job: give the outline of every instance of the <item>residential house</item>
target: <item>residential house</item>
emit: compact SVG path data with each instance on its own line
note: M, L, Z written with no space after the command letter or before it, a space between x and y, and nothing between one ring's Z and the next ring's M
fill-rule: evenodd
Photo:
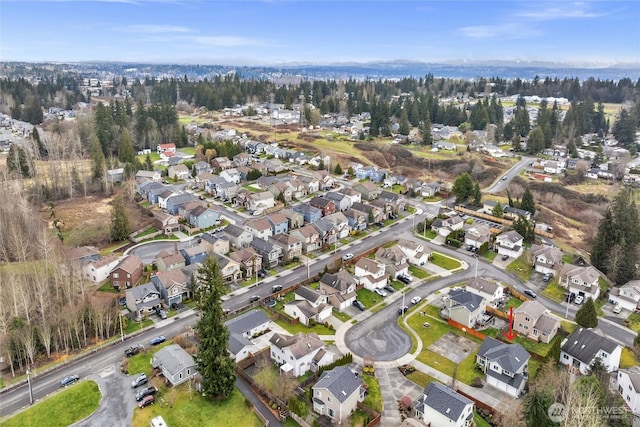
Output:
M413 405L415 417L428 425L436 426L469 427L473 425L473 419L474 403L447 386L432 380L425 388L423 393Z
M313 411L321 415L325 415L331 419L334 425L342 425L347 423L351 414L356 410L358 402L364 401L365 395L364 381L359 376L346 366L340 366L330 370L324 371L312 389Z
M385 264L362 256L355 265L355 272L354 274L357 278L359 284L370 290L383 288L387 283L387 279L388 275L385 269Z
M183 256L180 252L168 249L162 251L158 253L154 262L159 272L167 271L184 267L187 264Z
M139 319L152 313L153 313L162 306L162 299L160 291L155 286L153 283L149 282L144 284L130 288L125 291L126 306L136 319Z
M244 226L246 230L252 234L255 238L259 238L264 240L268 240L272 235L272 229L271 225L266 218L260 218L245 222Z
M581 296L585 299L590 298L595 301L599 297L600 291L599 283L600 275L598 271L593 266L587 265L586 266L569 264L564 264L560 271L558 281L559 285L567 289L570 294L572 293Z
M322 219L329 222L333 224L337 231L337 239L343 239L347 237L351 234L351 227L349 226L349 222L347 218L343 212L337 212L326 216ZM313 225L319 225L317 224L323 221L321 219Z
M622 347L615 342L605 337L599 335L595 332L589 329L579 327L568 337L564 339L561 346L560 363L567 366L575 373L579 373L583 375L588 375L596 358L598 358L609 373L618 370L622 351Z
M499 282L478 277L469 279L466 284L466 290L479 296L485 299L489 305L495 308L502 302L505 300L504 292L504 288Z
M362 194L358 191L346 186L341 189L337 191L342 194L343 194L349 198L352 204L356 202L361 203L362 201Z
M204 181L204 191L218 198L218 190L219 186L229 183L225 179L219 176L214 176L205 180Z
M271 326L271 321L264 311L256 309L245 313L232 319L226 321L225 324L229 332L228 351L237 363L246 358L252 353L256 352L261 349L249 339L263 334L270 330Z
M167 170L169 178L176 180L182 180L186 179L190 177L190 172L188 168L183 164L176 164L178 165L169 166Z
M433 197L441 191L441 184L437 182L429 182L431 183L427 183L420 188L420 196L425 197Z
M229 241L232 247L239 248L244 248L249 246L254 239L252 234L244 229L234 224L230 224L224 229L223 233Z
M545 343L549 343L554 338L560 327L560 320L556 317L550 314L544 305L537 301L528 301L523 303L520 307L514 309L513 324L513 330L524 335L529 339Z
M184 258L186 265L190 265L199 263L203 263L205 259L208 255L207 247L201 243L199 244L181 249L179 251Z
M617 389L625 403L629 408L633 414L633 425L637 426L640 421L640 368L636 366L626 369L620 369L617 374L616 381Z
M229 201L233 201L239 192L242 187L232 182L225 182L217 185L215 192L215 197L220 199L221 201L225 202Z
M305 223L310 224L308 223L313 223L322 218L322 210L312 206L307 203L301 203L293 207L294 211L302 215Z
M156 190L152 190L149 194L157 200L158 207L161 209L166 209L168 201L171 197L177 196L179 194L173 190L173 187L166 186L161 189ZM177 212L173 213L177 215Z
M212 160L211 163L214 169L220 172L224 170L232 168L234 166L232 162L229 158L225 157L217 157Z
M356 289L357 281L345 270L340 270L336 273L325 273L320 280L320 292L329 296L328 302L339 311L351 305L356 298Z
M454 143L446 141L437 141L433 143L433 148L440 150L455 151L456 151L456 146Z
M245 148L248 153L257 154L264 152L265 144L262 142L254 140L246 141Z
M431 250L427 247L426 247L421 243L409 240L404 239L400 239L397 243L397 247L404 252L407 256L409 264L418 265L423 265L428 262L431 256Z
M407 275L409 266L407 257L401 249L397 246L393 246L388 248L381 247L375 252L375 260L385 265L385 271L391 278L395 279L401 275Z
M287 182L291 186L292 192L292 199L301 199L305 197L309 194L309 188L314 189L315 187L310 184L306 185L302 180L298 179L292 179Z
M377 207L367 204L355 202L352 205L352 209L359 211L363 213L367 216L367 222L369 223L382 222L385 218L383 211Z
M221 172L220 172L219 176L223 178L228 182L236 184L236 185L240 183L241 179L240 174L235 168L229 168L231 169L226 169Z
M333 202L335 206L337 211L343 212L351 208L352 201L349 197L344 194L337 192L328 192L323 197Z
M285 202L288 203L293 200L293 189L292 185L287 182L281 181L273 184L268 187L267 186L267 190L271 192L276 199L281 195Z
M348 222L349 228L355 232L365 230L367 226L368 215L363 212L352 209L345 210L343 213Z
M237 166L246 166L250 164L252 159L250 155L248 153L244 152L245 153L239 153L234 156L233 157L233 163Z
M322 241L320 238L320 234L316 227L314 227L314 224L308 224L304 226L297 229L291 230L289 234L294 237L300 240L302 243L303 252L308 253L316 250L321 247Z
M366 200L373 200L379 197L381 190L378 186L370 182L366 182L362 183L358 183L351 188L361 194L361 199Z
M525 210L513 207L507 205L503 207L504 219L516 220L518 217L522 217L529 221L531 220L531 213Z
M174 215L177 214L180 207L185 204L193 201L197 201L199 199L194 195L187 193L183 194L179 194L171 197L166 201L166 211Z
M149 197L149 192L152 190L163 189L166 187L159 182L152 181L148 181L144 180L136 185L136 190L139 195L144 199L149 200L149 203L153 204L157 204L157 199L152 201Z
M610 289L609 296L609 302L617 305L626 310L633 312L640 311L640 280L632 280L619 287L614 287Z
M188 221L190 216L191 212L195 210L196 208L206 206L199 200L195 200L189 202L182 205L178 208L178 216Z
M275 245L280 247L282 251L283 261L285 262L289 262L302 255L303 244L301 240L291 235L285 234L277 234L269 238L269 241Z
M216 254L211 255L216 258L219 268L222 279L226 282L236 282L242 280L242 274L241 265L239 262L235 261L224 255Z
M113 169L107 170L106 177L108 182L112 184L121 183L123 180L124 172L124 168L115 168L117 169Z
M230 250L230 243L227 237L222 233L213 235L209 233L203 233L200 238L201 239L200 243L204 246L207 252L220 254L222 255L228 253Z
M330 200L323 197L312 197L308 203L313 207L320 209L322 212L322 216L330 215L336 212L336 207L334 203Z
M220 216L219 212L210 208L199 206L190 212L188 221L191 226L202 229L207 229L212 227L217 224L220 220Z
M274 333L269 341L271 345L271 359L275 361L280 367L280 372L298 377L303 375L310 370L316 373L319 367L332 363L334 359L334 354L326 350L324 342L320 339L316 333L305 334L299 333L293 336L278 333Z
M533 244L529 252L530 254L530 260L533 264L535 271L544 274L549 274L553 276L557 276L562 266L562 252L559 248L550 246Z
M497 251L499 255L507 255L512 258L518 258L522 255L523 251L523 247L524 239L518 232L514 230L510 230L502 233L496 237L496 243Z
M479 223L466 230L464 244L472 246L476 248L480 248L485 242L488 246L491 241L492 235L490 227L485 223Z
M141 180L145 180L149 181L160 182L162 178L161 172L160 171L156 171L138 170L135 175L136 181Z
M251 243L251 247L253 247L259 255L261 255L263 259L263 265L267 268L272 268L278 265L279 261L283 257L282 248L272 242L259 239L254 239Z
M294 293L295 297L294 301L284 304L284 312L291 317L298 320L303 324L309 326L309 322L312 320L316 322L321 323L331 316L333 308L328 303L328 296L322 294L315 290L305 286L297 288Z
M242 269L244 270L244 278L248 279L255 275L258 271L262 269L262 256L257 253L253 247L249 247L241 249L237 249L229 255L229 258L236 262L240 264Z
M316 193L319 191L320 187L320 182L315 178L310 177L306 176L299 176L298 179L302 184L305 188L306 194L311 194Z
M264 163L264 165L269 173L279 173L285 170L285 166L281 160L279 159L273 158L275 159L267 159Z
M397 213L405 210L406 203L403 197L398 194L384 190L380 192L379 199L380 200L391 204L395 213Z
M468 291L464 289L451 289L445 299L445 305L441 311L441 315L446 318L450 319L468 328L473 328L481 322L487 303L485 298L473 292Z
M194 172L195 170L195 175L198 176L203 173L212 173L213 169L211 165L208 163L204 161L197 161L193 166Z
M515 398L519 398L524 393L526 384L528 380L528 363L530 356L528 352L519 344L507 344L490 337L486 337L478 350L476 357L476 362L479 367L486 375L486 380L488 384L498 389Z
M142 278L144 267L141 259L134 255L127 255L110 273L109 278L112 287L119 290L134 287L139 281Z
M275 206L275 200L272 193L268 191L248 194L247 198L245 208L250 211L257 212L262 212L267 209L271 208Z
M312 224L316 229L320 237L321 243L324 246L331 245L335 245L338 239L338 230L334 223L325 219L326 218L322 218Z
M119 264L120 258L115 255L107 255L96 260L90 259L82 264L82 274L85 279L95 283L100 283L108 279L112 270Z
M483 213L489 215L493 215L493 209L497 206L498 202L491 200L484 200L483 203L483 207L481 211Z
M167 143L165 144L159 144L157 147L157 153L161 155L164 153L176 153L176 145L173 143Z
M172 269L174 270L160 271L151 277L151 281L160 292L162 298L167 306L171 306L174 304L178 304L189 297L189 288L188 290L189 277L183 273L180 269Z
M441 236L446 237L453 231L462 230L464 224L464 220L458 215L454 215L450 217L443 219L436 219L432 224L432 230Z
M289 230L289 224L288 219L282 212L279 212L268 215L265 217L271 226L272 230L272 235L287 233Z
M372 173L376 172L376 168L371 166L367 166L361 167L363 166L360 167L355 169L355 174L357 179L360 180L365 179L369 179Z
M187 381L197 375L198 371L198 367L196 362L193 357L178 344L172 344L161 349L154 354L151 359L151 364L154 369L161 371L163 375L174 387Z
M77 265L81 265L88 261L95 261L99 260L100 256L100 251L96 247L92 246L84 246L73 248L68 251L68 258L72 261L76 261Z
M320 182L320 188L327 190L332 189L335 185L335 180L327 170L319 170L314 172L313 176Z

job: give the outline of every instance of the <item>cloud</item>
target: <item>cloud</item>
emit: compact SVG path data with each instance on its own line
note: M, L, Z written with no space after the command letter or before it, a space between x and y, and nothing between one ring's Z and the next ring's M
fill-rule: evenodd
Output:
M536 4L537 8L514 13L514 16L540 21L566 19L575 19L596 18L608 15L607 14L590 11L591 5L581 2L562 3L557 1L552 3L550 1L551 6L545 8L543 4L539 3Z
M244 46L251 45L256 45L263 44L256 40L248 38L235 36L196 36L190 38L196 43L209 46L226 47Z
M126 27L124 31L133 33L154 34L179 33L187 33L192 31L189 28L180 26L168 25L144 24L138 25L131 25Z
M509 39L520 39L535 36L540 34L540 32L533 28L529 28L517 23L502 23L504 24L468 26L459 28L459 30L464 36L477 39L492 39L496 38Z

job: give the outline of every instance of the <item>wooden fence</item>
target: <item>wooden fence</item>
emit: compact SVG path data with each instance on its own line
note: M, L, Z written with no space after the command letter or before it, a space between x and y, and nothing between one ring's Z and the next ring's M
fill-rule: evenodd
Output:
M489 405L473 397L473 396L466 393L462 390L457 388L456 392L469 399L474 402L475 406L480 409L486 411L490 412L492 416L496 416L497 410Z
M365 427L372 427L378 425L381 421L381 414L376 411L368 406L361 402L357 402L357 408L363 411L367 414L370 419L368 423L367 423Z
M470 209L468 209L458 205L454 207L455 210L469 215L505 225L512 226L513 220L505 218L499 218L485 213ZM554 234L540 229L535 229L535 234L543 236L550 238L554 238ZM500 234L503 230L495 228L491 228L491 232L494 234Z
M504 312L489 305L487 305L485 311L488 313L495 315L495 316L505 320L509 320L510 317L509 314Z
M486 335L485 335L480 332L476 331L471 328L466 326L451 319L448 319L448 323L449 325L461 330L462 331L482 340L486 339Z

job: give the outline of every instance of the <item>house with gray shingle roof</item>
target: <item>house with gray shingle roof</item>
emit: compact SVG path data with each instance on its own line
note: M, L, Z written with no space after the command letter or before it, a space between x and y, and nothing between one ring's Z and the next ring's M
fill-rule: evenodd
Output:
M225 324L229 332L229 337L228 350L232 357L238 362L248 357L250 353L255 352L259 350L258 346L250 341L253 336L262 334L271 328L271 321L263 310L252 310L232 319L226 321Z
M481 296L475 293L466 291L465 289L451 289L448 294L445 302L445 306L442 311L443 316L455 321L469 328L475 327L486 309L486 300Z
M526 337L535 341L540 341L548 344L555 336L560 327L560 320L556 317L550 314L544 305L537 301L527 301L514 310L513 330L526 336Z
M324 274L320 280L320 292L329 296L329 303L337 309L342 310L351 305L356 298L356 289L357 281L345 270L341 270L336 273L330 273Z
M592 330L581 327L577 329L561 343L560 363L568 366L574 371L586 376L591 372L590 368L597 357L602 363L606 368L608 373L618 370L622 349L622 347L613 341L605 337L599 335Z
M619 369L617 376L617 390L621 395L626 404L634 415L634 426L640 419L640 368L636 366L627 369Z
M185 350L177 344L173 344L163 348L154 354L151 360L152 367L156 369L160 369L165 378L174 386L178 385L185 382L197 374L197 364L191 355Z
M474 403L470 400L448 387L440 383L433 381L426 386L423 393L412 406L415 408L415 417L418 419L435 426L468 427L472 425L473 417Z
M363 402L365 395L364 381L354 372L349 368L345 366L340 366L331 370L323 372L316 383L312 388L313 411L321 415L325 415L332 419L335 424L340 425L348 421L351 413L355 411L358 402Z
M135 318L140 318L153 312L158 308L161 307L162 301L160 292L153 283L149 282L126 290L125 295L126 305L130 312L134 314Z
M275 361L279 366L282 373L288 374L290 373L296 377L302 376L309 370L316 372L319 367L332 363L334 359L334 355L326 350L324 342L320 339L316 333L312 333L308 334L298 333L293 336L278 333L274 333L269 341L271 345L271 359Z
M528 378L528 361L530 357L529 353L519 344L509 344L501 342L488 336L483 342L478 351L476 357L476 362L478 366L486 375L486 380L488 384L506 393L515 398L519 397L523 394Z

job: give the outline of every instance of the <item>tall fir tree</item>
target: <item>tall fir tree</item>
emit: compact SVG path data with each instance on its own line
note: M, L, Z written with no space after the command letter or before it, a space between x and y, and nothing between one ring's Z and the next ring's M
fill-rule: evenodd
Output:
M201 302L200 306L201 316L195 327L199 340L197 361L198 365L198 370L202 377L202 390L210 399L227 399L233 390L235 379L235 363L228 353L229 331L223 322L222 297L225 293L226 289L222 279L217 261L214 257L207 257L198 272L201 279L200 294Z
M593 328L598 325L598 321L597 312L593 301L590 296L587 299L576 313L575 318L576 323L581 326L587 328Z
M531 213L532 217L534 215L536 211L533 196L529 188L527 187L522 197L521 203L520 204L520 208Z
M121 241L126 239L131 232L129 219L123 201L121 197L114 197L111 212L111 237L112 241Z
M524 418L527 427L552 427L555 425L550 419L548 415L548 410L553 401L552 395L546 390L536 388L528 394L523 403L524 407Z
M472 195L473 199L473 205L477 207L482 207L482 192L481 192L479 184L476 182L474 186Z

